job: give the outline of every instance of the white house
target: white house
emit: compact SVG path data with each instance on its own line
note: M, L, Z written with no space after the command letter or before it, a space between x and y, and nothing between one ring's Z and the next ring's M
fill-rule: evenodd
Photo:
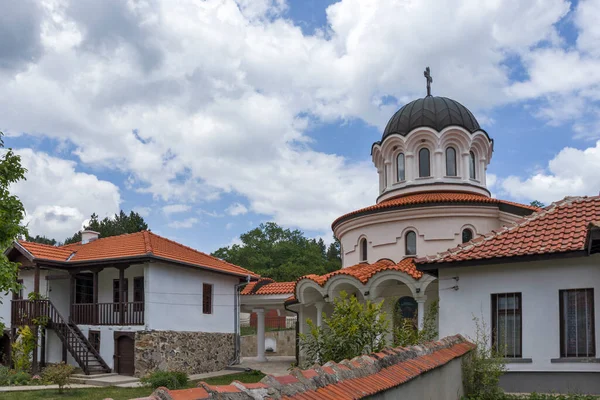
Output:
M121 374L142 375L157 368L185 370L193 374L221 369L237 358L236 337L238 326L238 288L257 276L249 270L225 262L147 231L101 239L96 232L83 231L81 243L56 247L22 241L15 242L6 252L10 260L21 262L19 278L23 284L23 290L4 300L0 308L0 315L11 330L3 336L5 354L19 326L32 325L35 317L46 317L49 321L40 329L40 351L34 355L34 365L63 360L80 367L86 374L113 371ZM41 300L30 300L31 292L40 294Z
M596 350L600 347L600 337L596 334L600 313L600 222L600 203L600 197L572 197L553 204L542 211L525 218L517 224L477 238L466 244L436 256L426 257L417 260L418 269L438 276L440 305L439 328L440 336L458 332L474 337L476 333L472 317L484 320L490 330L493 345L506 356L509 371L503 378L502 386L513 392L563 392L600 393L600 359Z

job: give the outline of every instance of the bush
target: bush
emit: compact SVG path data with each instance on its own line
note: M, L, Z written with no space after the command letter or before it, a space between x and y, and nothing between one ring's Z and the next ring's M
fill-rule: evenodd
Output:
M59 389L59 393L63 393L63 388L69 381L70 376L74 371L76 367L63 363L51 365L45 368L42 374L44 380L51 383L58 385Z
M422 344L428 342L434 341L437 337L438 333L437 326L437 319L439 308L438 301L433 301L424 316L422 329L416 329L417 323L416 317L411 319L402 317L400 310L395 310L394 315L395 326L394 329L394 346L401 346L405 347L409 346Z
M7 367L3 366L0 366L0 386L6 386L10 385L10 379L12 374L11 370Z
M468 338L477 346L467 356L463 358L463 383L465 393L469 399L478 400L500 400L506 398L502 390L499 385L499 380L506 370L505 361L501 354L492 348L486 322L475 317L473 319L476 326L476 338Z
M368 301L362 304L355 296L348 296L343 290L338 297L334 299L334 308L330 318L323 314L323 322L321 327L317 327L311 320L306 319L310 329L308 334L300 334L300 348L306 353L306 359L303 366L330 361L338 362L344 359L350 359L363 354L381 351L386 345L385 337L388 330L389 323L381 311L383 301L377 304Z
M31 367L31 361L34 350L36 346L34 334L33 333L29 326L19 327L17 331L17 340L11 345L12 349L12 359L16 370L19 371L28 372Z
M154 389L161 387L165 387L172 390L184 388L188 386L188 377L185 372L177 371L156 371L140 379L141 383Z
M31 379L31 375L29 373L22 371L17 371L17 372L13 374L10 378L10 385L13 386L25 386L29 384Z

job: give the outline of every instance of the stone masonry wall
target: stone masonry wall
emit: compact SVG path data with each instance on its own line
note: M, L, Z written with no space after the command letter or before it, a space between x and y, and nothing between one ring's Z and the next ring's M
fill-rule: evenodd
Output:
M275 331L265 332L265 339L272 338L276 341L276 352L267 352L266 355L283 356L296 356L295 330L283 330L281 331ZM256 357L257 353L257 335L248 335L246 336L241 336L241 357Z
M189 374L203 373L221 370L234 358L234 334L230 333L177 332L173 331L137 331L135 337L135 375L140 377L157 370L172 370L183 371Z

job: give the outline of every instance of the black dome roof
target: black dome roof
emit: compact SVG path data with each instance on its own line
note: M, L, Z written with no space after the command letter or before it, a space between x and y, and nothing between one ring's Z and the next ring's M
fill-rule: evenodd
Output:
M414 129L420 127L429 127L439 131L449 126L459 126L472 133L481 129L479 124L473 114L465 107L457 101L444 97L432 96L428 96L413 101L405 105L396 112L389 121L383 133L382 142L388 135L395 134L399 134L405 136Z

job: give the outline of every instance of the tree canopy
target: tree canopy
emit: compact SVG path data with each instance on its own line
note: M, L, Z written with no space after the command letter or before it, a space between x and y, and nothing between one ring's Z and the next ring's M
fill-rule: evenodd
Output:
M242 243L220 248L211 254L216 257L251 270L265 277L269 277L278 281L291 281L308 274L324 274L341 268L340 245L337 239L327 247L323 239L316 240L305 237L303 232L299 230L284 229L273 222L268 222L241 235L240 239Z
M89 222L84 228L98 232L99 232L101 238L139 232L143 230L148 230L148 226L141 215L133 211L128 214L127 215L122 209L119 214L115 214L113 218L105 217L104 219L100 220L97 214L92 214ZM65 244L75 243L81 241L81 232L77 232L71 237L66 239L64 243Z
M25 179L26 169L21 166L20 156L16 155L11 149L4 150L3 133L0 131L0 293L4 293L12 290L17 290L19 286L17 282L18 264L9 261L2 250L8 248L15 239L20 235L26 234L27 230L22 224L25 213L24 207L18 197L10 193L9 189L12 184ZM0 324L0 331L3 329L1 321Z
M531 206L542 208L545 207L545 204L537 200L535 200L530 203Z

